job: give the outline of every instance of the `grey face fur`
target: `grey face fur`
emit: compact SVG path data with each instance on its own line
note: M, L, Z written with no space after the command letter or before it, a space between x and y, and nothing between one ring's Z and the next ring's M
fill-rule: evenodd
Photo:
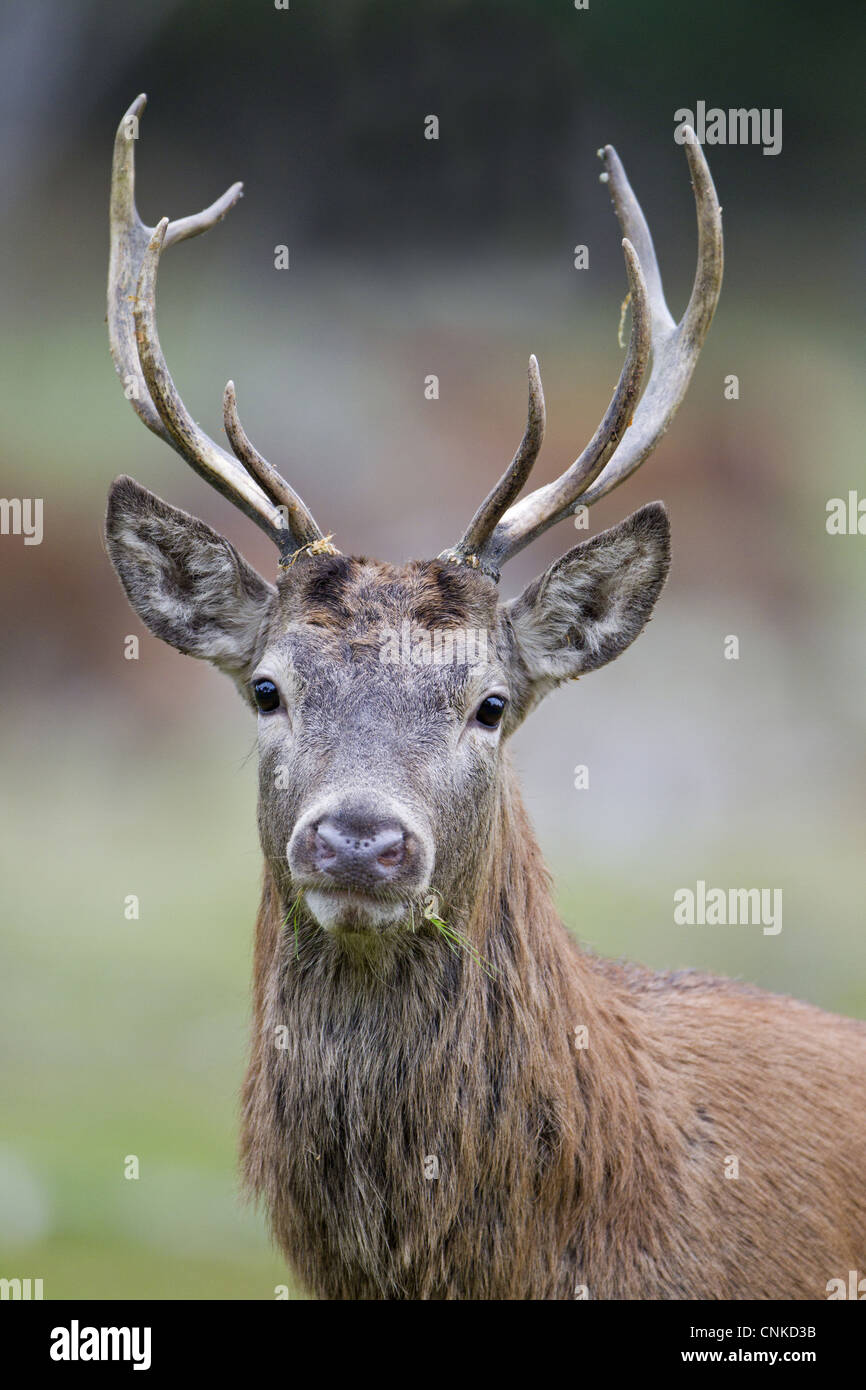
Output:
M505 742L534 704L552 687L613 660L634 640L649 619L669 565L669 526L664 508L656 502L569 552L511 603L499 604L494 582L477 571L438 560L395 566L363 559L301 555L273 587L260 578L222 537L124 477L112 488L107 519L108 552L133 607L152 632L181 651L211 661L232 676L247 703L255 710L254 683L267 679L279 693L278 707L258 714L260 771L259 826L263 848L285 905L303 895L308 912L334 941L399 937L433 891L442 904L466 902L497 811ZM482 723L490 696L507 703L498 726ZM424 659L424 634L442 643L440 663ZM465 633L474 634L475 650L460 648Z

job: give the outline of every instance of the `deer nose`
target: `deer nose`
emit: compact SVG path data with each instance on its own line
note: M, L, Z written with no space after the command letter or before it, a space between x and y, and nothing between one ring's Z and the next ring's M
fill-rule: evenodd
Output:
M412 856L410 839L401 825L396 822L363 823L347 817L327 816L311 827L307 839L307 864L314 872L323 873L342 885L360 888L379 885L401 879Z

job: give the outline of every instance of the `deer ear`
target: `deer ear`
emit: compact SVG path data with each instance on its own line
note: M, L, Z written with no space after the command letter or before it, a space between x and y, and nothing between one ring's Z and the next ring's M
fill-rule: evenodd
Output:
M110 489L106 523L106 549L132 607L152 633L183 653L209 660L237 680L244 680L255 658L276 592L225 539L200 520L170 506L128 477L119 477Z
M618 657L645 628L666 578L670 559L670 528L665 506L657 502L643 507L618 525L595 536L568 552L505 608L529 686L525 703L527 708L559 682L595 669Z

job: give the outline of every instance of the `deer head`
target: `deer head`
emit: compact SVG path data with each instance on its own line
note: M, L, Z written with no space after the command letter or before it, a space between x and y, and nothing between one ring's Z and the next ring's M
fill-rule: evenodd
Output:
M496 587L502 564L545 530L617 487L645 460L667 428L687 388L718 299L722 274L721 212L701 148L690 132L685 145L698 211L698 267L688 307L677 325L666 306L650 233L616 153L609 145L599 152L620 225L631 306L631 335L619 382L593 439L560 478L520 498L543 440L545 408L537 361L530 358L528 422L517 453L458 541L436 558L399 566L340 555L292 488L250 443L239 421L232 382L224 390L225 429L233 454L222 449L192 421L168 373L157 336L154 295L162 250L217 223L240 197L240 183L198 215L145 228L134 202L134 141L145 98L140 96L117 129L113 168L108 318L113 360L142 421L269 535L279 548L279 577L274 585L258 575L223 536L122 476L111 488L107 519L108 552L132 606L151 632L184 653L207 659L230 675L258 720L260 763L259 825L263 849L284 903L303 900L305 915L328 951L357 940L406 941L432 891L467 923L485 853L495 833L509 779L503 746L547 690L614 660L638 636L651 616L669 566L669 525L664 507L656 502L572 549L510 602L500 603Z

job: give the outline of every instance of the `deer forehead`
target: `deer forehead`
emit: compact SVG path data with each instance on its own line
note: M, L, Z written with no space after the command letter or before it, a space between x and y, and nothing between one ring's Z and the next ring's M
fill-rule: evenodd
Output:
M493 632L497 625L497 590L492 581L480 573L458 568L438 560L413 561L401 566L364 558L332 556L302 560L298 565L285 567L278 582L277 624L301 621L342 638L376 637L385 629L396 629L405 621L422 631L482 629Z
M414 562L401 566L350 557L326 557L289 568L279 579L277 602L258 669L284 680L297 700L314 707L325 722L338 713L340 723L386 723L393 715L414 716L422 723L438 713L460 711L494 684L505 684L510 652L508 630L499 623L495 585L484 576L455 570L439 561Z

